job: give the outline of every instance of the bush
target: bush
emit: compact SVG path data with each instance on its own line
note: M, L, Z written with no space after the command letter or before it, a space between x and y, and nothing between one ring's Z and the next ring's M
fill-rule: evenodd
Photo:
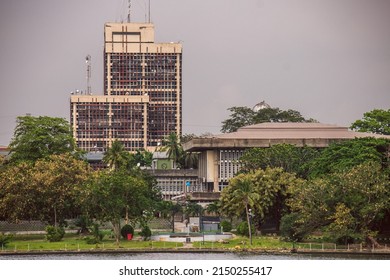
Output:
M249 236L249 230L248 223L245 221L244 221L240 223L237 228L237 233L243 236ZM255 233L255 228L253 224L251 228L252 235L256 234Z
M60 227L48 226L46 228L47 235L46 233L46 239L50 242L57 242L61 241L65 234L65 232L64 228Z
M152 234L152 233L149 227L147 226L148 225L144 226L139 234L141 236L142 236L144 241L149 240Z
M2 247L6 247L8 243L10 243L12 241L13 237L13 235L6 234L0 233L0 246Z
M293 213L285 215L281 218L280 227L280 234L283 238L284 240L289 241L293 241L298 242L303 240L303 239L308 233L303 227L303 226L298 224L299 214L297 213Z
M75 221L75 226L79 227L80 228L79 232L82 234L84 234L89 233L89 229L92 223L90 219L86 216L82 215L83 216L79 216Z
M223 231L226 232L230 232L232 229L232 224L228 221L225 220L221 222L220 225Z
M95 223L89 228L89 229L93 236L92 238L88 237L85 238L87 244L96 244L101 243L104 237L104 233L103 232L99 230L99 225Z
M134 235L134 228L132 226L127 224L128 225L124 225L121 230L121 234L124 239L127 239L127 235L130 234Z

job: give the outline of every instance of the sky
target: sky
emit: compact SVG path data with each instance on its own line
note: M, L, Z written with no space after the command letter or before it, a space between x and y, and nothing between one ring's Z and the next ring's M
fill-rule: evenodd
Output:
M313 118L323 123L347 126L373 109L390 109L390 0L245 0L241 1L223 0L151 0L151 20L155 25L155 42L183 42L183 133L220 133L221 122L229 117L228 108L235 106L252 107L263 100L273 107L298 110L306 118ZM103 94L103 55L104 23L124 21L127 17L127 0L0 0L0 145L8 145L14 132L16 116L24 115L62 117L69 120L70 111L69 104L70 92L87 88L85 56L91 54L92 66L91 85L93 94ZM131 17L132 22L144 22L148 17L148 0L132 0Z

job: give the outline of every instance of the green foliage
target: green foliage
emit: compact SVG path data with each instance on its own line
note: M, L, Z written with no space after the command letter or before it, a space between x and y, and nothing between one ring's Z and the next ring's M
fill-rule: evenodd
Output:
M0 219L5 219L11 222L16 222L19 220L40 220L52 225L61 224L68 217L76 216L81 214L81 206L85 190L83 186L90 174L89 166L84 161L78 160L69 154L62 154L60 155L51 155L47 158L38 160L34 163L30 162L22 162L12 165L7 166L0 174Z
M197 168L198 160L198 153L185 152L182 147L181 140L176 133L170 133L164 140L163 138L162 146L159 151L167 152L168 158L172 160L176 163L179 168L183 168L187 169L192 168ZM183 140L187 141L195 136L193 135L187 135Z
M188 202L185 207L184 212L188 218L189 217L191 216L196 217L201 216L204 210L202 206L201 205L194 202Z
M310 172L310 167L309 163L319 155L319 153L316 149L309 147L299 147L289 144L278 144L268 148L256 148L248 149L240 159L242 166L241 172L251 172L260 169L264 170L268 167L272 168L281 167L285 172L294 173L299 177L306 178Z
M174 221L175 223L175 215L183 211L183 207L179 204L178 203L174 203L171 201L162 201L158 203L157 211L158 210L162 218L163 218L169 221L172 229L172 232L175 232Z
M144 167L149 167L152 165L153 157L153 153L150 152L145 150L137 150L135 154L131 154L130 156L133 167L138 165Z
M93 178L87 188L88 194L88 200L86 201L87 211L93 217L103 222L109 220L112 224L117 243L119 243L121 226L120 221L123 216L130 220L135 221L139 219L143 219L143 213L148 212L153 214L155 206L161 199L155 187L154 181L150 180L150 178L142 172L130 171L119 169L120 170L107 171L107 170L99 172L95 178Z
M289 109L285 111L281 110L278 108L265 108L260 110L256 112L251 109L247 107L232 107L228 109L231 113L230 118L222 122L222 127L221 132L227 133L237 131L241 127L250 125L255 124L267 122L316 122L312 119L306 119L297 111Z
M281 218L280 229L280 234L284 240L298 242L303 240L303 238L309 233L304 231L304 228L301 227L299 223L300 215L297 213L291 213L285 215Z
M232 230L232 226L231 222L230 222L226 220L225 220L221 222L220 225L224 232L230 232Z
M237 233L240 235L249 237L250 236L249 234L249 230L248 223L245 221L241 222L237 227ZM253 236L255 233L255 229L252 225L251 230Z
M372 110L372 111L364 113L364 116L362 120L357 120L351 125L351 129L361 132L369 132L386 135L390 135L390 109L387 110L377 109Z
M124 146L120 141L116 140L114 141L113 141L111 146L105 153L103 157L103 162L104 162L109 166L111 170L114 170L122 168L127 168L129 163L131 162L131 158L130 153L126 151Z
M249 220L248 213L248 208L252 209L256 220L260 225L266 214L272 216L278 221L279 221L284 210L285 206L284 202L287 196L287 189L296 185L300 185L302 181L296 178L295 175L285 172L280 168L267 168L264 170L260 169L254 172L246 174L240 174L230 180L229 185L222 191L220 201L221 199L222 212L232 217L242 217L246 212L247 220Z
M145 225L142 228L141 233L140 231L139 235L142 236L144 241L149 240L152 234L151 230L150 230L149 226Z
M87 244L97 244L101 243L104 237L104 233L99 229L99 224L95 223L92 224L89 229L93 237L91 238L89 237L85 238Z
M11 240L12 242L13 236L12 234L8 234L0 233L0 246L2 247L6 247L9 242L10 244Z
M121 229L121 236L125 239L127 239L127 235L130 234L134 235L134 229L131 225L127 224L128 225L124 225Z
M254 124L255 112L251 109L247 107L232 107L227 109L231 112L229 119L223 121L222 123L222 127L221 132L225 133L228 132L232 132L237 131L238 128L249 125Z
M367 162L348 170L330 175L326 178L310 180L305 184L289 189L290 197L287 202L293 213L298 213L299 217L298 221L302 229L306 232L312 232L316 230L320 230L325 232L329 235L342 242L348 240L358 238L363 239L375 236L375 231L377 223L383 218L390 205L390 185L388 176L379 163L371 162Z
M47 226L46 229L46 239L50 242L57 242L61 241L65 234L65 231L63 227Z
M364 138L357 138L352 140L332 144L321 152L319 156L312 161L310 169L311 169L311 177L316 177L336 172L342 172L356 166L370 161L379 163L385 167L385 169L389 167L389 157L388 157L390 146L390 140L386 139Z
M19 116L17 119L17 125L14 131L14 136L10 144L11 152L11 162L30 161L34 162L39 159L46 158L54 154L72 153L76 151L76 147L74 139L71 132L69 123L65 119L59 118L55 118L44 116L37 117L27 116Z
M75 222L75 226L80 227L80 233L89 233L89 228L91 227L92 223L92 222L87 215L80 215L80 216L76 218Z

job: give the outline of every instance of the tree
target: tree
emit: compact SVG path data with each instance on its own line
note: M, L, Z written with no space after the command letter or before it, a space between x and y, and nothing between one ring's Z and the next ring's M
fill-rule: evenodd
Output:
M115 170L128 165L130 161L130 156L129 152L126 151L124 146L120 141L116 140L114 141L113 141L111 146L105 153L103 158L103 162L104 162L109 166L111 170Z
M218 216L221 214L221 205L220 201L215 201L207 205L206 209L207 213L212 214L214 214Z
M5 219L11 222L16 222L20 220L39 220L55 226L63 224L65 218L75 217L81 213L81 206L84 189L84 185L90 174L90 170L86 162L75 159L71 154L64 154L60 155L52 155L47 158L38 160L34 163L28 162L23 162L8 166L0 175L0 219Z
M362 240L371 240L375 236L375 232L379 221L383 219L390 206L390 185L388 176L383 170L380 164L375 162L366 162L349 170L332 174L325 178L310 180L305 184L291 188L291 196L288 203L293 213L299 213L299 221L301 228L306 228L305 232L309 233L317 230L321 230L334 239L340 242L345 242L355 238Z
M310 147L299 147L289 144L279 144L271 146L270 148L254 148L246 150L240 160L241 166L242 164L241 172L248 172L255 171L260 168L264 170L268 167L274 168L279 167L283 168L284 171L297 174L299 177L306 178L310 172L310 167L309 163L318 156L319 152L315 149Z
M386 110L378 109L374 109L374 110L364 113L363 119L357 120L352 124L350 128L356 131L363 132L369 132L386 135L390 135L390 109Z
M42 116L38 117L28 116L19 116L17 119L17 125L14 131L14 136L10 144L11 154L11 162L30 161L35 161L41 158L46 158L53 154L74 153L76 152L76 147L74 139L71 132L69 123L65 119Z
M293 186L302 184L302 180L296 178L295 175L285 172L280 168L267 168L264 170L260 169L246 174L239 174L230 181L228 186L222 191L221 196L222 211L229 216L234 216L239 217L245 212L249 224L249 207L253 210L257 222L260 226L266 216L271 217L276 220L278 224L285 209L285 201L287 197L287 189Z
M163 140L163 145L160 150L167 152L168 158L172 160L176 163L178 167L183 168L197 168L198 158L198 153L184 152L184 151L179 138L176 133L171 133L168 137ZM187 141L195 135L185 135L184 138Z
M232 107L228 109L231 113L230 118L222 122L222 127L221 132L227 133L237 131L241 127L250 125L255 124L267 122L317 122L312 119L305 119L299 111L289 109L285 111L281 110L278 108L265 108L261 109L256 112L252 109L247 107Z
M251 240L252 233L250 221L250 210L260 198L260 196L253 186L252 181L253 181L252 174L240 174L233 178L229 183L228 187L224 188L221 194L221 200L222 210L229 215L237 216L241 216L242 212L245 211L246 218L249 228L249 236Z
M158 206L158 211L159 209L160 214L163 218L168 220L170 223L172 228L172 232L175 232L175 226L174 228L175 222L175 215L178 213L182 212L182 207L180 204L172 202L173 201L161 201Z
M153 153L150 152L145 150L137 150L135 154L131 154L130 157L130 161L131 161L130 165L135 166L139 166L137 165L144 167L148 167L152 165L153 157Z
M171 133L163 140L162 147L161 151L166 151L169 159L171 159L176 163L178 163L179 159L180 158L182 153L182 149L179 138L178 137L176 133Z
M101 171L88 185L88 198L86 202L86 209L89 214L100 221L107 221L111 222L116 239L116 243L119 244L121 224L121 219L125 217L133 222L133 224L137 221L143 220L143 215L146 211L152 214L159 197L157 191L153 183L141 173L136 173L123 168L112 171Z
M316 177L340 171L344 171L363 163L370 161L376 162L382 165L386 171L389 167L389 163L390 140L386 139L366 138L358 138L346 141L339 143L334 143L322 151L318 157L317 157L310 163L311 177Z
M222 127L221 132L225 133L229 132L233 132L238 130L238 128L249 125L254 124L254 122L255 112L251 109L247 107L232 107L227 109L231 112L229 119L223 121L222 123Z

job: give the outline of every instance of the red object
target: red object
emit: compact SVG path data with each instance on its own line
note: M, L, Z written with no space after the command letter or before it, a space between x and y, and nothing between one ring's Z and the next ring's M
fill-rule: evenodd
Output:
M132 240L133 235L131 234L127 234L127 240Z

